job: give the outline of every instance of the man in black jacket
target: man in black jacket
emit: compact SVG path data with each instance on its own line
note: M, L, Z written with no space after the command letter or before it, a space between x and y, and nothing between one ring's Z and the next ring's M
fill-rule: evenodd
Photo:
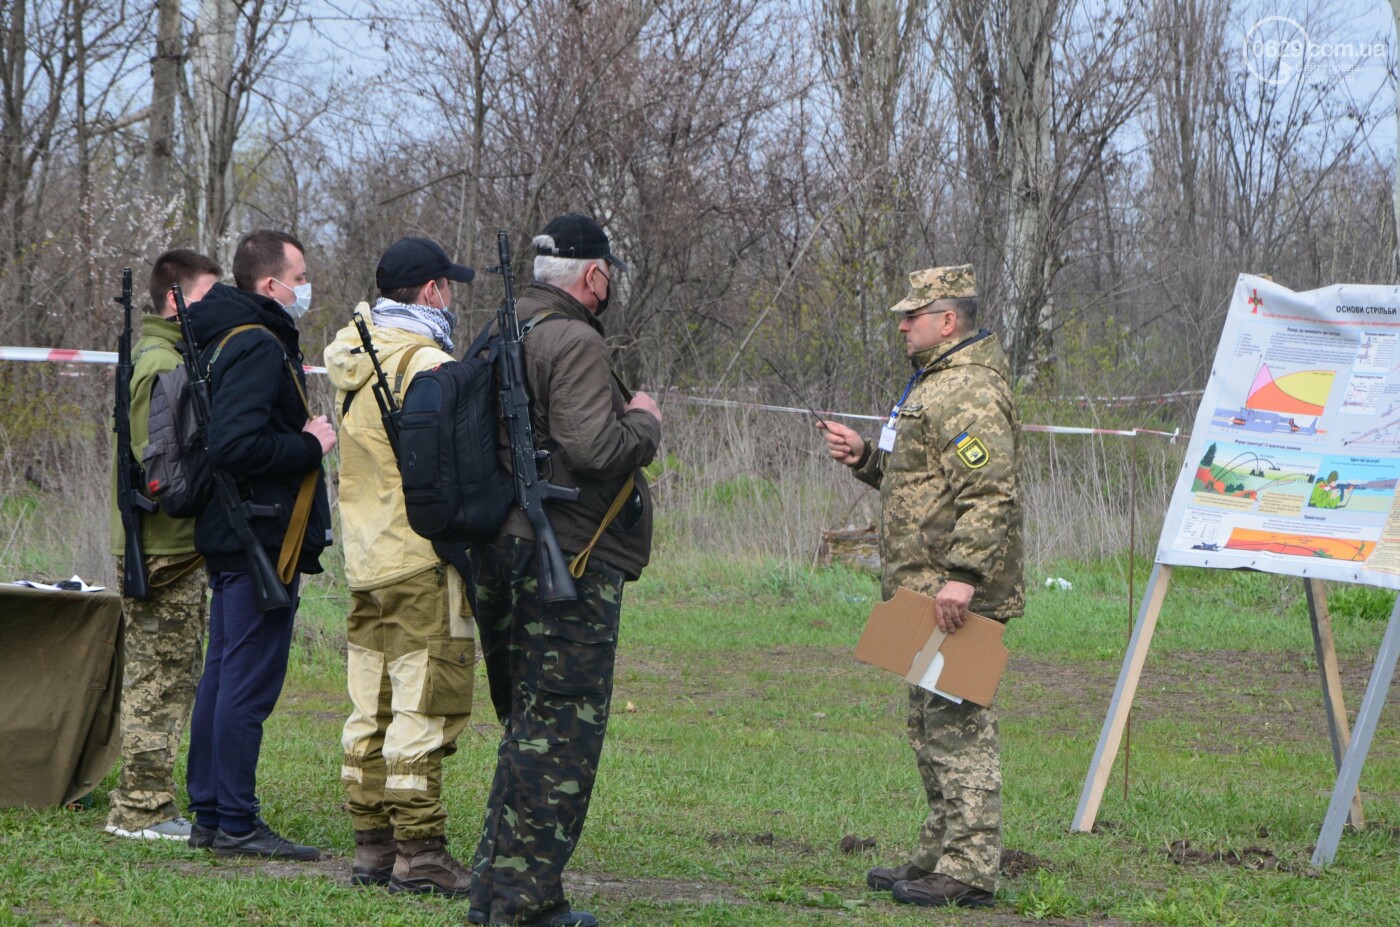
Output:
M300 573L321 573L320 552L333 541L322 459L337 443L327 416L312 416L305 402L305 379L295 320L310 307L304 250L295 237L263 229L244 236L235 253L233 268L237 289L219 283L188 310L191 329L208 371L211 405L208 439L210 464L233 477L241 498L276 514L253 517L248 522L271 561L277 564L303 478L316 474L310 509L291 580L286 587L291 606L262 612L255 602L248 558L217 495L196 517L195 545L206 561L212 593L208 649L192 715L187 777L193 823L190 846L211 847L217 855L316 859L318 850L283 839L259 817L255 781L263 724L275 705L286 676ZM238 325L250 328L225 336Z

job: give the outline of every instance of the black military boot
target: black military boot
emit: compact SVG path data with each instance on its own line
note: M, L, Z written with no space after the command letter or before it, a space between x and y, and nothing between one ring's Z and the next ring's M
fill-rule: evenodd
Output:
M911 863L897 867L878 867L870 869L867 874L867 883L870 888L881 891L891 891L896 882L919 879L931 873Z
M965 907L992 907L995 903L994 893L967 884L941 873L935 873L916 880L900 881L893 888L893 897L896 902L928 907L956 906Z
M356 886L387 885L390 881L397 853L397 846L392 829L388 827L354 832L355 852L352 867L351 884Z
M388 885L389 891L425 894L435 893L456 897L467 897L472 875L446 850L446 837L437 836L413 840L397 841L397 851Z

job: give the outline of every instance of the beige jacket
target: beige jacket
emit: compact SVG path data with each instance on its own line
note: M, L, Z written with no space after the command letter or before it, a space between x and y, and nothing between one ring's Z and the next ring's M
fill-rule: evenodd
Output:
M408 524L400 475L372 389L374 370L368 355L350 352L362 344L353 323L340 330L323 354L331 383L336 389L336 414L340 417L348 395L355 394L338 425L339 477L339 509L348 587L352 590L372 589L395 583L440 563L429 541L414 532ZM369 324L370 336L398 404L415 374L453 359L428 337L392 328L379 328ZM399 370L406 351L416 345L423 346L409 358L406 368Z

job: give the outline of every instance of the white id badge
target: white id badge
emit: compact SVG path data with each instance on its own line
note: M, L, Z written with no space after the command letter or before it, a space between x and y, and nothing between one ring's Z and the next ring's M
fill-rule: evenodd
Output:
M882 428L878 444L879 450L886 452L892 452L895 442L897 432L895 426L888 422Z

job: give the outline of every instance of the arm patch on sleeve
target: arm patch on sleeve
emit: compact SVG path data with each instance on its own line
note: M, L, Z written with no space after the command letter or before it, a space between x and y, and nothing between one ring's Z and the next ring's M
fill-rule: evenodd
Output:
M955 439L957 455L969 469L978 469L986 465L990 459L989 453L984 443L978 438L964 432Z

